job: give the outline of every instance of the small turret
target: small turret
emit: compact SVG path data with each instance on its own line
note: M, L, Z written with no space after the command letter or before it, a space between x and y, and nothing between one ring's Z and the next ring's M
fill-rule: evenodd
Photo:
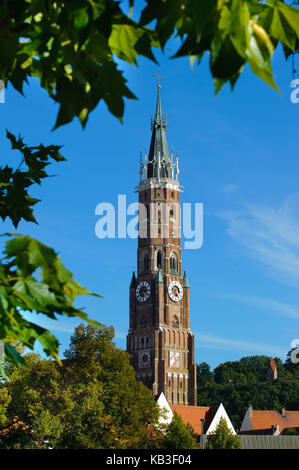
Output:
M163 283L163 279L162 274L160 269L159 269L156 277L155 280L156 283Z
M184 271L183 283L183 287L186 288L190 288L190 286L187 278L186 271Z
M136 287L136 280L135 271L133 271L132 277L130 285L130 289L131 289Z

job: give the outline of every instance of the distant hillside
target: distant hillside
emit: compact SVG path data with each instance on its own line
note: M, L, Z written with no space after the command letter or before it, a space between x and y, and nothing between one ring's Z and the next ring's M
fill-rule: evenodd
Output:
M289 359L284 364L279 358L275 358L278 374L278 379L272 383L266 382L266 375L270 359L268 356L248 356L242 358L238 361L228 362L221 364L212 371L207 363L203 362L197 365L198 395L198 405L212 406L217 405L222 402L236 429L240 429L241 424L246 410L250 404L256 409L274 409L278 410L282 408L289 410L299 410L299 364L292 364Z

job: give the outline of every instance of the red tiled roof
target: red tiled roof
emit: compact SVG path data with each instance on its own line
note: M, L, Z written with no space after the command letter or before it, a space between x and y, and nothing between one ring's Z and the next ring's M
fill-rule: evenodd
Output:
M271 356L269 364L269 368L270 368L274 371L276 368L276 363L275 361Z
M190 406L188 405L170 405L171 410L176 413L180 415L185 425L190 424L193 428L196 434L201 434L202 428L202 424L200 420L205 419L206 420L204 428L204 432L206 432L210 425L217 410L217 407Z
M25 424L21 421L16 418L16 421L12 423L10 423L3 427L0 431L0 436L5 436L12 430L20 429L23 431L25 431L29 429L29 426Z
M269 429L273 426L278 424L280 432L288 428L299 428L299 411L291 411L281 410L281 412L273 410L252 410L252 416L250 419L253 429L254 430Z

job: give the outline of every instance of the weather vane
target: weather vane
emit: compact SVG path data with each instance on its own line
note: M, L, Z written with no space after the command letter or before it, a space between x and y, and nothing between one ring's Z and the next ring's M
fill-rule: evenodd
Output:
M160 70L157 70L159 71L155 74L154 75L156 78L157 76L158 85L157 83L157 88L161 88L160 81L160 80L165 78L165 77L160 75Z

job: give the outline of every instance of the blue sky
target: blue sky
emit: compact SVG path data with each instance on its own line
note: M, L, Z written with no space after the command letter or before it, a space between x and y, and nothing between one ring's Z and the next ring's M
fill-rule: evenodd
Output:
M197 362L206 361L214 368L221 362L238 359L246 355L263 354L284 357L293 339L299 337L299 193L298 116L299 106L290 102L291 63L286 63L280 50L275 52L273 67L281 96L245 69L233 93L226 87L215 97L206 59L192 70L187 59L168 59L177 46L173 41L164 54L156 53L163 76L162 107L168 114L167 143L179 151L181 184L185 187L181 202L204 202L204 242L200 250L183 250L183 269L187 270L191 291L191 327L196 336L195 355ZM35 212L39 225L20 223L18 231L35 237L56 249L77 280L92 291L102 294L104 299L82 297L76 304L84 307L91 318L115 327L117 344L124 349L129 317L128 287L136 261L137 240L128 239L97 239L94 231L96 222L95 207L102 202L116 203L118 194L126 194L128 203L138 200L133 188L138 184L139 154L150 142L150 113L154 112L156 99L156 84L154 76L158 67L146 59L140 59L138 69L119 62L128 79L129 86L140 100L126 100L123 124L109 114L103 103L91 114L86 129L82 130L77 120L51 133L58 108L39 87L37 80L32 80L25 90L26 99L10 87L6 91L6 103L0 105L1 161L17 163L17 152L11 152L5 138L5 129L21 134L28 145L59 144L64 146L62 153L69 161L51 166L52 177L34 190L34 195L43 201L36 206ZM67 346L70 335L78 321L72 320L47 321L33 314L30 318L51 329L61 343L61 356ZM15 229L8 223L4 223L2 232Z

